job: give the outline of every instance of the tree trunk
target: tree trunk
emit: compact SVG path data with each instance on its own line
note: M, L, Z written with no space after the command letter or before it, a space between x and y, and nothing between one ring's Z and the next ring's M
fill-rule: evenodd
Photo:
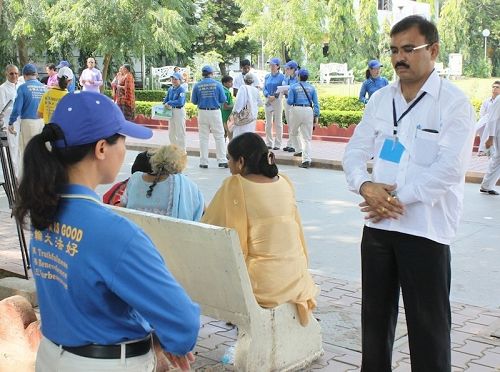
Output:
M23 66L28 63L28 53L26 45L25 40L22 36L17 39L17 46L19 58L20 70Z
M103 69L102 73L103 77L103 84L101 88L101 93L106 87L108 71L112 59L112 55L108 53L109 54L105 54L103 64Z
M221 75L222 76L228 75L227 74L226 64L223 62L219 62L219 67Z

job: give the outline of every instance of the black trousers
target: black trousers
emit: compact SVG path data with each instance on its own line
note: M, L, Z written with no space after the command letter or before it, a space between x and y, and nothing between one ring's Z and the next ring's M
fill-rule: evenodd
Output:
M382 372L391 371L392 353L397 319L400 288L403 296L408 333L412 372L451 372L450 332L451 326L451 316L449 296L451 271L450 266L450 247L425 238L401 233L365 227L361 244L362 276L362 372Z

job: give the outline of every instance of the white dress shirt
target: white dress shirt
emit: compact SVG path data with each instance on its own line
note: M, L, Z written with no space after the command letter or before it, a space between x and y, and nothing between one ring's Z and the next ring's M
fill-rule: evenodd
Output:
M397 196L405 207L405 214L398 219L385 219L378 223L367 222L367 226L391 231L396 231L427 238L443 244L448 244L455 235L462 209L463 191L466 171L470 157L475 126L474 111L466 95L450 82L440 78L434 70L417 95L416 100L423 92L427 93L400 122L397 127L398 140L405 148L399 164L383 160L379 156L383 144L386 139L392 140L394 127L392 104L394 98L398 118L414 101L407 103L401 92L399 81L385 87L373 94L366 107L364 115L347 146L343 161L344 170L350 189L358 194L363 182L370 181L397 185ZM373 156L374 165L372 174L368 173L366 164ZM434 130L439 133L431 133L422 129Z
M1 126L7 126L12 111L15 98L17 94L17 89L18 85L11 82L7 80L2 84L0 86L0 112L11 99L12 101L10 105L4 112L3 115L4 115L3 122Z
M242 73L238 73L234 79L233 82L233 89L237 89L239 90L244 84L245 86L244 80L244 76ZM260 82L259 84L259 80L253 69L251 69L249 73L253 74L254 78L254 80L252 84L253 87L259 88Z

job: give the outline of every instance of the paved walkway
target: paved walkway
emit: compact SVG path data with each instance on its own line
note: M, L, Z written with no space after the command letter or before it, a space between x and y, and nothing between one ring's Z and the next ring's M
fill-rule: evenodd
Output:
M312 166L315 167L342 170L341 162L345 149L346 143L326 141L312 140ZM149 147L154 147L164 145L169 143L168 134L168 130L154 130L154 134L152 138L148 140L127 139L127 145L129 149L143 150ZM467 174L467 182L476 183L480 183L488 166L488 158L483 156L479 157L473 152ZM186 142L189 156L199 156L199 139L198 132L187 132ZM300 164L301 157L294 157L292 153L285 152L281 150L274 151L279 164L288 164L286 165ZM210 158L215 157L215 143L212 136L210 136L209 148L210 152ZM209 166L218 166L214 160ZM286 139L284 139L283 146L286 146Z
M322 287L315 316L319 320L322 327L324 355L305 371L359 371L361 359L360 346L360 319L361 291L360 284L314 274L315 282ZM489 309L458 303L452 303L452 363L454 372L463 371L475 372L490 371L500 371L500 309ZM223 321L201 316L202 325L195 350L196 361L192 369L202 371L230 371L235 369L220 362L227 348L235 344L237 336L237 330ZM21 275L23 271L21 256L18 244L15 226L8 212L0 212L0 277L5 276L5 270ZM396 372L410 371L408 342L404 319L404 309L401 307L393 356L393 367Z

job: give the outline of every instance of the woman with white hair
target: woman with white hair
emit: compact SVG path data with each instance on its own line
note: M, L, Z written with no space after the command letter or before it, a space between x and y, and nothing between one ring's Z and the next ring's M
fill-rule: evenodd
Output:
M246 106L250 111L251 115L254 119L253 121L247 124L239 125L236 123L232 126L233 138L247 132L255 132L256 123L258 112L258 108L263 105L258 89L252 85L257 78L253 73L247 73L243 79L245 84L238 90L233 108L233 115L242 111Z

